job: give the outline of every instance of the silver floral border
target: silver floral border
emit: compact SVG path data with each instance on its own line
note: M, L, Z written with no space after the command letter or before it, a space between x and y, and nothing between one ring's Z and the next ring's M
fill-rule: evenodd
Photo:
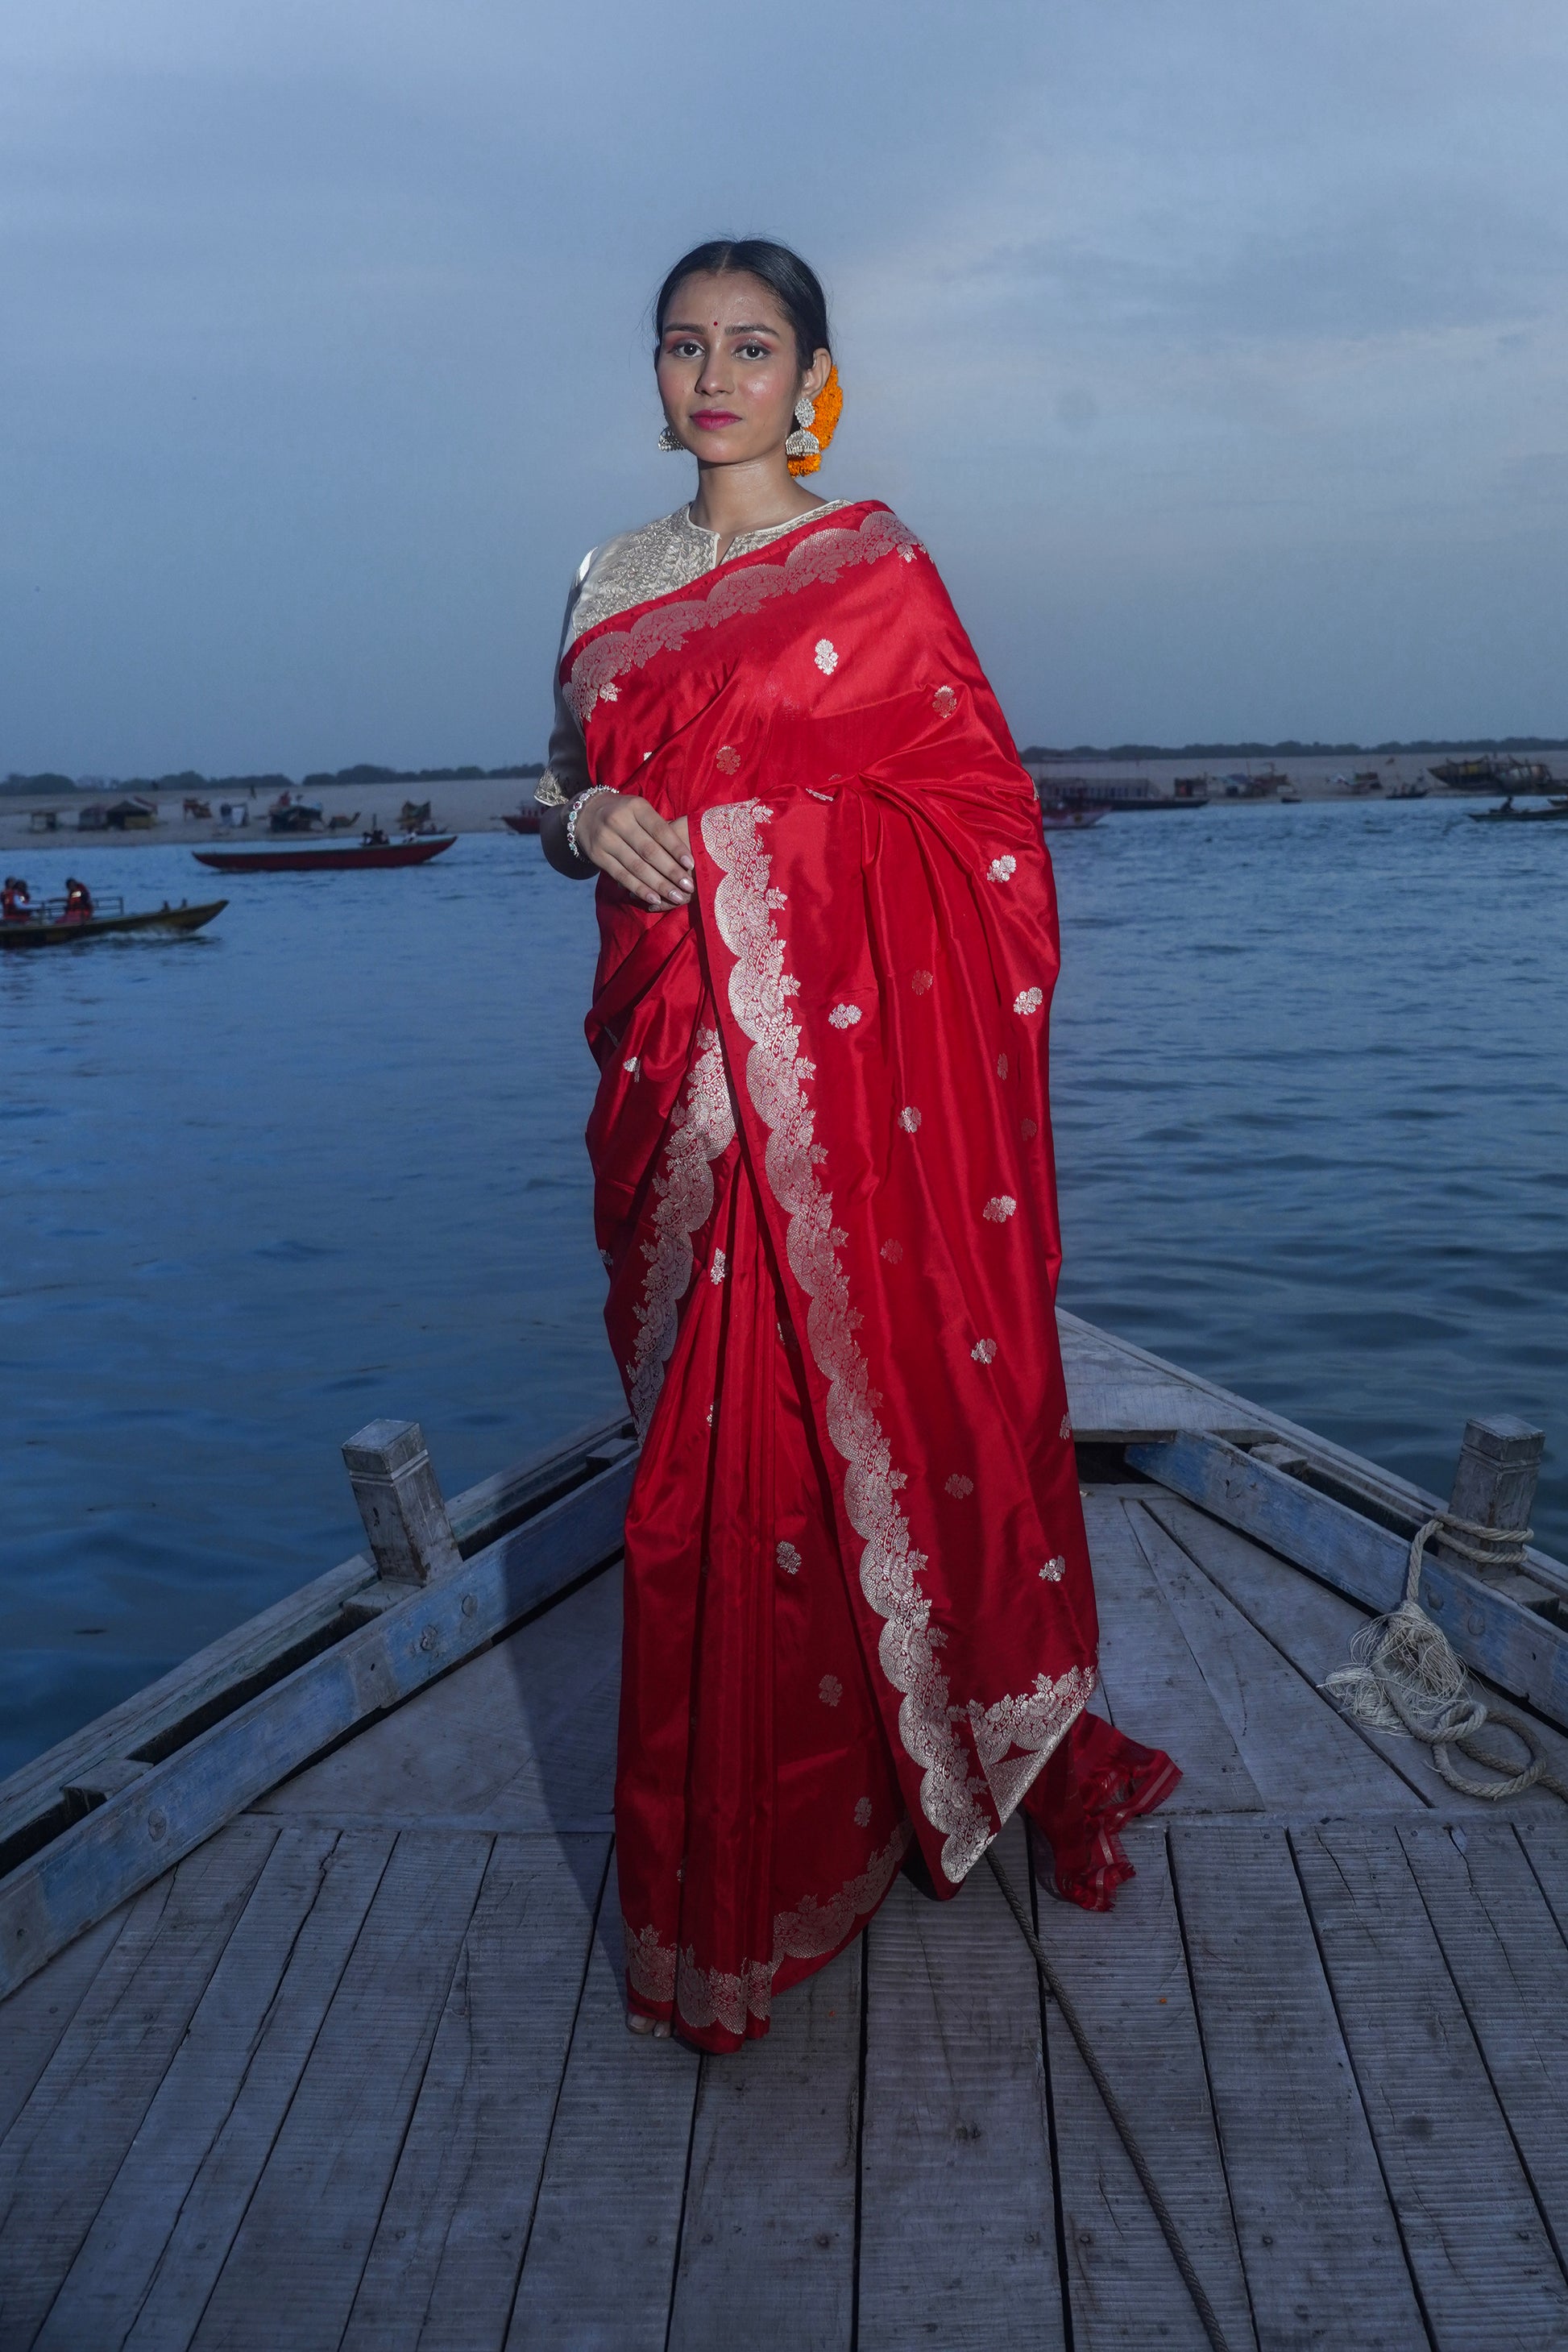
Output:
M746 1067L747 1093L769 1134L763 1160L768 1184L787 1218L784 1253L808 1304L807 1339L828 1386L826 1422L829 1439L845 1464L845 1513L864 1544L858 1570L863 1594L883 1622L878 1648L882 1672L901 1696L898 1719L900 1743L921 1771L921 1810L943 1837L942 1865L950 1882L960 1883L996 1833L978 1794L988 1786L1001 1822L1006 1821L1092 1694L1097 1677L1088 1667L1074 1667L1054 1681L1042 1674L1021 1696L954 1707L931 1627L931 1604L919 1579L927 1557L912 1546L909 1520L898 1499L908 1475L893 1465L864 1355L854 1335L858 1320L838 1253L847 1235L835 1226L805 1082L816 1074L789 1005L800 984L788 973L773 915L786 899L771 883L771 860L760 835L773 812L759 801L708 808L700 821L703 845L721 875L713 907L720 937L734 959L727 996L737 1024L752 1043ZM967 1721L974 1745L972 1751L956 1727ZM1005 1762L1014 1743L1026 1744L1026 1754Z

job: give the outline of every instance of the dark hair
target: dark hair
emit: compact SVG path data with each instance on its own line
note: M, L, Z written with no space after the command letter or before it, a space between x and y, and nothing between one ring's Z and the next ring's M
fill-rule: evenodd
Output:
M826 297L819 278L803 258L784 245L763 238L720 239L708 240L685 254L669 271L661 285L655 307L656 342L661 340L672 298L682 282L692 275L713 273L750 274L766 285L783 307L795 332L798 364L803 372L810 367L818 347L831 349Z

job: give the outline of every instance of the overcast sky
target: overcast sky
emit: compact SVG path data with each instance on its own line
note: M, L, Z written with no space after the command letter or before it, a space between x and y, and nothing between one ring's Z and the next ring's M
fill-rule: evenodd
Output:
M1568 11L1560 0L866 0L801 8L482 0L32 0L0 16L0 771L224 772L541 757L562 593L584 549L689 494L688 462L658 455L646 309L667 262L701 235L761 229L797 243L828 280L847 409L819 488L888 498L932 547L1021 741L1568 733Z

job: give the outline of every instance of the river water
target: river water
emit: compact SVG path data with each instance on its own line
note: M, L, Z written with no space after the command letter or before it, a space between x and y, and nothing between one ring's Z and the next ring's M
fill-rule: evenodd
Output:
M548 874L532 842L473 835L432 867L399 875L239 879L210 932L0 959L0 1774L360 1545L338 1444L374 1414L418 1417L448 1492L621 1402L603 1335L583 1141L593 1071L580 1033L595 952L591 895ZM1508 1409L1546 1426L1550 1458L1535 1523L1547 1548L1568 1554L1568 826L1477 827L1453 803L1309 803L1117 817L1056 844L1066 954L1053 1039L1066 1254L1063 1303L1445 1493L1466 1414ZM89 878L136 904L207 895L186 851L95 849ZM34 890L59 888L70 853L27 850Z

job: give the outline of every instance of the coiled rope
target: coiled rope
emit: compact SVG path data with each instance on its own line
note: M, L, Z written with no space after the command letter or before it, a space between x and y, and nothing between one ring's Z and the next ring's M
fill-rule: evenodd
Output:
M1493 1570L1523 1567L1531 1529L1497 1531L1445 1512L1427 1519L1412 1540L1404 1600L1396 1610L1368 1623L1350 1643L1353 1663L1332 1673L1319 1687L1349 1718L1383 1730L1413 1738L1429 1748L1435 1768L1448 1785L1466 1796L1499 1803L1538 1784L1568 1802L1568 1784L1549 1771L1546 1751L1528 1721L1485 1700L1444 1633L1423 1611L1416 1597L1426 1543L1439 1533L1448 1548L1478 1566ZM1519 1743L1527 1759L1522 1767L1479 1744L1477 1736L1489 1722ZM1453 1759L1455 1750L1497 1777L1483 1781L1463 1773Z
M993 1848L987 1849L986 1858L1032 1955L1042 1983L1058 2005L1151 2206L1215 2352L1230 2352L1227 2341L1164 2200L1067 1990L1037 1937L1025 1905L1002 1867Z

